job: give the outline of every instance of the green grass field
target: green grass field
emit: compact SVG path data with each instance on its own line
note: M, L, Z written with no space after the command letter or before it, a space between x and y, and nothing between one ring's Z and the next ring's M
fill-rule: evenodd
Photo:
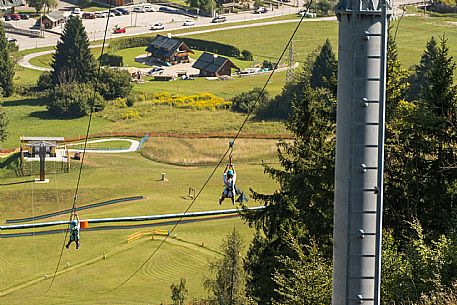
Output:
M108 107L103 111L94 115L91 126L91 133L120 131L137 132L172 132L195 133L222 132L236 132L247 114L233 112L229 110L198 110L174 108L169 106L161 106L153 105L147 102L138 102L131 108L120 108ZM85 134L88 121L87 117L72 119L57 118L49 115L42 99L36 99L13 96L4 100L2 106L9 120L8 136L5 142L1 143L1 148L19 147L19 139L20 135L35 136L54 136L77 137ZM277 134L287 133L283 124L276 121L260 121L251 118L247 123L243 131L248 133ZM126 119L118 118L121 113L131 109L138 111L140 116L134 119Z
M153 259L125 286L106 295L100 294L114 287L128 277L156 247L159 241L152 241L146 238L127 244L126 239L128 235L141 229L82 232L81 249L65 251L59 270L66 271L57 277L51 292L45 293L50 282L43 277L52 274L57 262L63 240L63 234L20 238L0 239L2 250L0 254L0 291L4 296L0 300L6 304L23 304L24 299L33 304L54 304L58 302L77 304L132 304L143 303L156 304L169 301L169 286L183 277L187 278L190 297L202 297L204 293L201 283L208 267L207 261L217 256L217 251L223 237L235 228L241 232L247 242L252 236L252 230L238 218L230 218L198 223L181 224L176 231L178 240L173 239L166 243ZM81 205L111 198L143 194L147 199L79 212L81 218L93 218L182 212L191 201L180 198L186 196L189 187L199 188L211 172L213 167L179 167L151 161L136 153L114 155L88 155L83 173L78 201ZM0 196L0 222L8 218L27 217L70 207L77 171L68 174L50 175L51 183L40 185L33 183L3 186ZM246 191L250 187L263 192L272 192L277 186L264 174L261 165L237 162L238 185ZM231 207L228 202L221 207L216 203L222 187L220 168L190 211L212 210ZM167 174L168 182L158 181L162 172ZM63 220L68 216L63 216L48 220ZM171 225L161 225L160 229L168 229ZM11 183L20 179L5 179ZM198 247L203 241L205 248ZM102 260L104 252L108 258ZM236 163L236 151L233 158Z

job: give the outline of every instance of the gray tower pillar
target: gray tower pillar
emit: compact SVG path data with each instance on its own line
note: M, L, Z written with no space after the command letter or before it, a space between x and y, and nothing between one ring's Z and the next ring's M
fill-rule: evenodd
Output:
M333 305L350 304L380 304L380 278L382 219L382 198L385 90L387 21L390 11L380 0L341 0L336 11L339 23L337 125L334 226L334 234Z

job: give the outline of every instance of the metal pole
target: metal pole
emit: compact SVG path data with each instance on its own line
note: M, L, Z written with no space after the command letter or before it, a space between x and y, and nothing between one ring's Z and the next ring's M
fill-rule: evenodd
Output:
M381 286L382 236L383 210L383 184L384 162L385 123L386 90L387 74L387 45L388 41L387 10L387 0L382 0L381 8L382 10L381 24L382 28L381 45L381 72L380 76L381 81L380 86L379 116L378 155L378 172L377 183L378 187L376 223L377 228L376 237L376 244L375 295L374 305L378 305L381 304L380 291L381 293Z

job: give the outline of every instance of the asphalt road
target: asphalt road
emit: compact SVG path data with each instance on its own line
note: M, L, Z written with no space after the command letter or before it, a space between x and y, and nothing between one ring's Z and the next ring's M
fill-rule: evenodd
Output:
M184 21L190 19L189 17L179 14L160 12L150 12L146 13L132 13L129 15L110 17L108 26L107 39L118 37L139 35L154 32L149 28L156 23L163 23L166 30L173 30L187 28L191 31L193 27L215 25L211 22L212 18L204 17L199 17L195 22L195 26L183 26ZM300 9L287 6L283 6L282 8L276 9L263 14L255 14L251 12L224 15L227 19L225 24L229 23L254 20L260 20L273 17L296 13ZM51 46L55 46L61 35L45 32L45 38L32 38L26 36L11 34L7 36L16 38L20 50L31 49L39 47ZM90 41L95 40L103 39L107 18L98 18L96 19L82 19ZM34 18L28 20L12 21L8 22L18 27L27 28L31 28L35 22ZM114 34L112 30L116 25L123 27L127 30L125 34ZM63 26L52 29L53 31L62 32ZM153 5L157 11L159 6Z

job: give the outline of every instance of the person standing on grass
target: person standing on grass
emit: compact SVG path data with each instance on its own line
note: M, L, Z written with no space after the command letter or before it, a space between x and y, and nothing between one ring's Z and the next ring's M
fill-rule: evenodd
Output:
M66 246L67 250L72 242L75 241L76 245L76 249L80 248L79 247L79 241L80 237L79 233L80 229L80 223L79 218L77 213L75 212L72 220L70 224L70 237L69 241Z
M236 192L235 187L236 177L236 173L233 164L230 162L226 167L224 171L223 177L224 185L225 186L221 196L219 200L219 204L221 205L225 198L231 198L232 204L233 205L235 205L235 200Z

